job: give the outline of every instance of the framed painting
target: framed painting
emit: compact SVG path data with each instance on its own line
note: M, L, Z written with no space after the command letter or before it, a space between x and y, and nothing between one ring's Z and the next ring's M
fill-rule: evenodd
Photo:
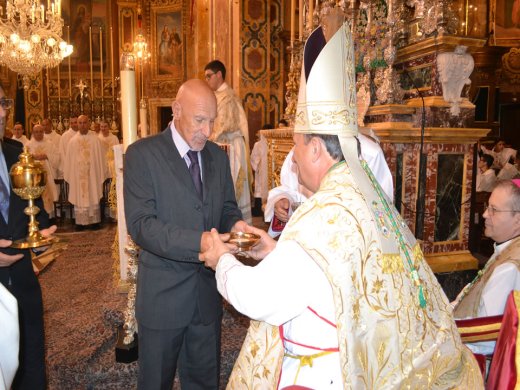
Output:
M70 0L62 2L62 16L64 20L64 27L63 38L73 45L74 49L70 59L73 72L90 72L90 62L92 60L93 70L99 72L102 65L104 71L107 71L109 64L108 46L110 30L107 24L109 19L108 2L101 0ZM62 64L62 68L67 68L68 62L66 59Z
M180 4L177 6L159 7L153 8L151 13L152 23L152 75L155 80L162 80L183 79L183 75L185 56L185 43L183 27L184 26L182 8Z
M515 47L519 46L520 34L520 0L491 0L491 13L490 17L491 23L491 31L492 35L490 40L491 44L498 46Z

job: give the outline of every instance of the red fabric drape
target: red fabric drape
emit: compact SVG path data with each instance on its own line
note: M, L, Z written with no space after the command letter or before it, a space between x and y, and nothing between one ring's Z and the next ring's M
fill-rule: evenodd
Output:
M517 370L515 362L515 358L517 349L518 329L519 322L518 309L520 301L520 291L513 291L509 296L507 301L502 324L496 345L492 361L486 388L493 390L505 390L514 389L518 380Z

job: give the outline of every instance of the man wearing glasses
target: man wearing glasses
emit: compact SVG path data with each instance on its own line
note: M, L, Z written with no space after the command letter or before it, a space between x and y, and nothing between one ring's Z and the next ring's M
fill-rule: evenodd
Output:
M234 184L236 198L244 220L250 224L252 220L251 211L250 185L252 178L252 173L249 163L249 140L247 119L240 100L233 90L225 81L226 73L226 69L224 65L221 61L215 60L207 64L204 71L206 81L209 86L215 93L217 100L217 114L210 140L214 142L230 145L230 151L229 155L231 171Z
M11 241L24 238L27 234L29 218L23 211L27 206L27 201L23 200L12 191L9 176L9 168L18 161L18 157L22 150L22 144L13 140L3 139L4 135L8 109L12 107L13 101L6 98L2 87L0 87L0 138L1 142L0 155L0 283L16 298L18 305L20 336L19 367L12 385L12 389L46 389L44 354L43 310L40 285L33 269L29 250L9 248ZM39 198L36 203L41 210L37 217L40 227L48 227L48 214L44 211L42 202ZM56 226L42 230L42 234L49 235L56 231ZM6 351L3 344L0 344L0 363ZM0 329L4 329L2 322L6 317L0 317Z
M463 289L454 303L454 315L456 319L502 315L504 311L508 295L511 291L520 289L520 179L510 180L500 181L492 191L489 202L483 215L485 219L485 235L495 241L493 254L477 277ZM474 343L469 346L475 353L488 354L493 353L495 341Z

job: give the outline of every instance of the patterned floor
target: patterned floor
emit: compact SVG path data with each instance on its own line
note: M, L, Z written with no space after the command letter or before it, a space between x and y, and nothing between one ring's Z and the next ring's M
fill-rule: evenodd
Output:
M114 284L114 264L111 254L116 229L114 224L97 231L61 233L61 236L70 239L68 248L60 257L46 268L40 276L44 301L46 340L46 359L49 389L136 389L137 363L124 364L115 362L116 329L122 322L122 312L126 304L126 295L117 293ZM226 305L223 321L222 343L221 387L224 388L246 332L249 320ZM174 389L181 388L176 382Z

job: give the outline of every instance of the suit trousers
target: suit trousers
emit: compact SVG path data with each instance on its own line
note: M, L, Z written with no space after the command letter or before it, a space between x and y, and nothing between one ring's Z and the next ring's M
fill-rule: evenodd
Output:
M139 367L138 390L171 390L176 370L178 365L179 377L182 389L195 390L201 389L210 390L215 390L219 389L220 365L220 352L221 318L209 324L201 324L196 313L194 320L186 327L174 329L159 330L147 328L138 323Z

